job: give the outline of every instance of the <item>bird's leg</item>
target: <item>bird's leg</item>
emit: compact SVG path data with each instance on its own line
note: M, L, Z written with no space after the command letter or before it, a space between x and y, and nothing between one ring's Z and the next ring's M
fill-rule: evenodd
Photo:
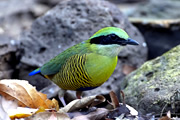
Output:
M79 99L83 98L82 97L82 91L76 91L76 97Z
M66 90L61 89L60 91L59 89L58 96L64 107L65 105L66 107L66 103L64 99L64 95L66 91Z

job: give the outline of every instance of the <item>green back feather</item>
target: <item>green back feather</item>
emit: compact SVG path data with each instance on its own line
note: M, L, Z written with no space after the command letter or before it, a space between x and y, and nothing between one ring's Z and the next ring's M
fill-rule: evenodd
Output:
M41 70L41 74L46 75L52 75L58 73L63 65L67 62L67 60L73 56L79 54L77 55L82 55L91 51L88 50L89 46L88 48L88 43L86 43L86 44L82 42L83 43L80 43L76 45L71 47L59 54L48 62L43 65L40 69Z

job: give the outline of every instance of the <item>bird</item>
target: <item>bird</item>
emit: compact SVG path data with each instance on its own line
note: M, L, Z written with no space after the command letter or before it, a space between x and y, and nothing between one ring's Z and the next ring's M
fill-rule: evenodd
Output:
M46 78L52 81L60 87L61 89L66 90L71 90L76 91L76 94L79 99L82 91L85 91L94 89L100 86L105 82L107 81L114 71L117 64L118 59L118 55L126 45L138 45L140 44L136 41L130 38L126 32L123 29L115 27L106 27L104 28L103 28L98 31L88 39L77 44L69 48L62 52L40 67L29 73L29 77L30 76L37 74L41 74Z

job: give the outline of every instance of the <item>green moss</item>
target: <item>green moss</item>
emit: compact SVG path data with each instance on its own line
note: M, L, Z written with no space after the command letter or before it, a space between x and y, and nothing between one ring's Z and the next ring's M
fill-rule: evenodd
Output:
M166 104L171 102L171 98L176 91L180 90L179 85L180 87L180 45L179 45L168 52L157 58L146 62L140 68L128 75L125 79L127 82L127 86L124 90L125 96L126 94L127 104L130 100L129 104L135 107L137 107L137 105L142 104L147 107L151 106L158 111L160 111L157 109L161 108L160 102L162 104ZM141 101L145 101L144 103Z

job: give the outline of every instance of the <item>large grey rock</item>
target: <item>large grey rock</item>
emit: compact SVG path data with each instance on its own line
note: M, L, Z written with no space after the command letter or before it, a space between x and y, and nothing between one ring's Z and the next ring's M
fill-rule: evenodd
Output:
M0 34L2 33L12 37L17 38L22 31L28 29L31 25L32 21L38 16L42 15L43 13L49 9L48 7L41 4L39 4L34 0L22 0L21 2L18 0L2 0L4 1L0 1Z
M139 111L144 112L154 112L157 114L162 112L165 113L169 110L174 110L172 111L177 112L179 111L180 103L180 97L179 99L180 91L180 45L179 45L168 52L157 58L147 62L143 64L140 68L133 72L125 78L124 82L126 82L124 92L125 96L126 94L126 99L127 103L138 109Z
M18 53L16 53L18 50L16 46L15 45L14 40L9 37L8 37L5 35L0 35L0 81L1 79L5 79L12 78L14 75L14 77L16 76L15 72L16 74L15 68L16 70L16 66L18 62L18 59L16 55Z
M61 2L54 8L41 17L38 18L33 24L30 31L23 34L20 39L21 41L21 47L24 51L24 54L21 60L22 64L30 67L34 66L35 67L39 67L56 55L68 48L84 40L86 40L98 30L104 27L111 26L115 26L126 30L132 39L136 40L141 44L138 46L128 46L120 53L119 58L118 66L113 75L105 84L98 88L87 93L88 94L98 94L102 93L105 94L110 91L110 89L117 91L119 87L115 84L125 75L122 72L122 65L127 64L135 67L139 67L146 60L147 50L146 45L142 36L136 28L130 23L128 21L122 14L116 6L106 1L88 0L77 0L79 1L73 0L66 0ZM34 81L38 81L41 79L33 79L24 75L23 73L26 72L30 72L30 69L22 69L20 71L23 75L19 75L20 79L25 79L25 77Z

